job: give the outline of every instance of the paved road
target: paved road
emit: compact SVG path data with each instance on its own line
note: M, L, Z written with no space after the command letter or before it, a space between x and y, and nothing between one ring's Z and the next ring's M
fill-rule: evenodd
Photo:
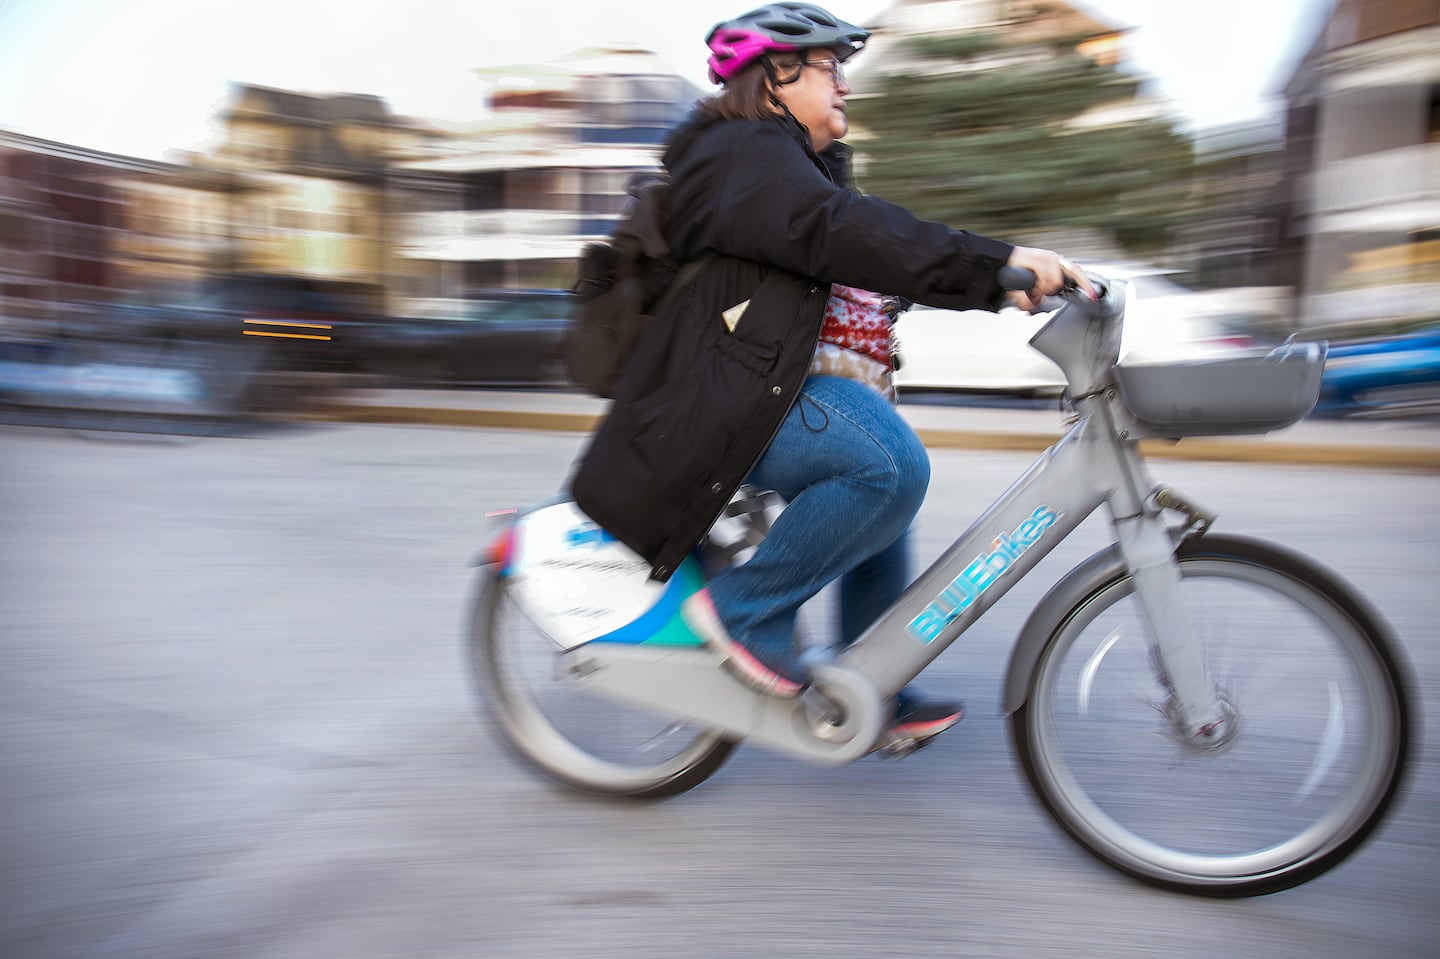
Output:
M743 748L711 782L677 800L651 805L599 802L556 791L510 761L478 718L459 655L470 571L488 507L529 501L555 490L583 440L578 434L422 427L318 426L280 429L250 438L149 444L18 428L0 428L0 851L0 955L22 957L354 957L1065 957L1430 957L1439 938L1440 775L1427 752L1399 811L1378 837L1342 868L1300 889L1254 901L1212 902L1149 890L1101 868L1057 833L1026 794L996 710L1008 641L1047 581L1102 542L1103 529L1085 526L935 664L928 687L965 696L971 716L929 749L901 763L868 760L844 769L815 768ZM1440 555L1440 482L1431 474L1170 462L1156 471L1220 513L1222 528L1275 537L1340 569L1385 609L1412 659L1428 717L1440 702L1434 575ZM1027 454L938 450L916 551L931 558L1029 462Z

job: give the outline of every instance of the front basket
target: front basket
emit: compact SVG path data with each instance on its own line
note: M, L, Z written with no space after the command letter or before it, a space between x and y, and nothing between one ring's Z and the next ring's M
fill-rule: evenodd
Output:
M1118 365L1113 369L1122 399L1146 435L1174 438L1184 436L1262 433L1288 426L1307 414L1317 401L1327 350L1326 342L1289 342L1266 353L1246 352L1225 358L1149 364Z

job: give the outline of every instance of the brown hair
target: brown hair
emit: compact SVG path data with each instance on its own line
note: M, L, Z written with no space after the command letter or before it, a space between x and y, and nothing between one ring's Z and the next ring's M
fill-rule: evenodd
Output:
M700 108L706 115L714 119L767 119L776 115L776 109L772 106L769 81L762 63L757 59L730 78L718 94L701 101ZM769 55L778 76L785 78L797 74L806 58L803 52L783 52Z

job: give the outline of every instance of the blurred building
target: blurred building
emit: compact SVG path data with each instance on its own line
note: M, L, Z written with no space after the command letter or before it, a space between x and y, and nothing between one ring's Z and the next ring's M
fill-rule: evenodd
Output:
M71 305L106 303L132 298L138 290L156 294L194 290L209 272L224 263L229 246L223 220L233 186L231 179L188 166L131 157L0 131L0 317L52 320L62 317Z
M394 154L404 155L423 134L417 124L392 116L382 99L355 95L319 96L238 84L220 115L223 138L216 152L189 156L182 165L145 160L0 131L0 315L41 317L63 312L64 304L133 300L137 293L162 299L195 295L217 274L270 275L384 286L391 242L385 198L387 170Z
M394 114L374 96L309 94L237 83L218 115L219 145L174 164L125 157L0 131L0 316L50 315L64 303L133 300L137 291L177 299L205 292L218 277L233 276L252 286L272 276L276 290L295 288L297 282L383 291L391 313L458 309L466 297L491 288L568 288L582 245L607 235L626 206L626 183L637 173L659 169L663 139L704 93L649 51L626 47L584 49L546 64L476 70L488 92L481 120L444 130Z
M40 236L39 221L45 212L33 190L31 171L23 157L31 152L27 146L36 141L0 130L0 321L35 310L48 284L48 274L38 249Z
M108 300L124 285L116 263L116 242L124 223L122 196L114 182L145 167L142 161L0 130L0 317L44 317L53 314L58 303Z
M1290 280L1301 293L1304 320L1309 326L1436 315L1440 291L1440 3L1435 0L1337 0L1326 24L1286 85L1285 190L1278 200L1287 211L1286 228L1294 236Z
M1270 121L1250 121L1203 130L1195 139L1196 163L1192 182L1197 214L1177 231L1173 265L1187 270L1195 282L1207 287L1291 287L1298 246L1287 232L1283 208L1276 205L1277 191L1283 190L1283 131ZM1288 301L1283 308L1287 316L1294 312Z
M223 226L229 238L226 268L235 272L276 274L383 285L387 278L388 249L393 240L387 227L387 172L393 157L411 151L424 134L418 126L392 114L384 100L367 94L314 95L244 84L236 85L218 118L223 126L222 142L216 151L195 157L196 167L225 177L229 185Z
M183 299L201 289L210 274L230 268L238 253L234 236L229 228L236 195L245 185L226 173L183 164L143 162L139 167L113 180L122 207L122 218L114 238L114 259L121 289L128 294L145 293L158 300Z
M664 136L703 93L648 50L624 46L579 50L549 63L476 70L489 89L485 118L429 142L422 155L396 164L391 172L396 205L395 277L410 311L447 310L474 292L493 288L564 288L573 283L573 262L585 243L608 234L625 206L627 181L637 173L658 169Z

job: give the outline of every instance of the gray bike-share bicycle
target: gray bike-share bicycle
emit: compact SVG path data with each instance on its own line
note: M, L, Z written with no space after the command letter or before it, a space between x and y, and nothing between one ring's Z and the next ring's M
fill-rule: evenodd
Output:
M1152 479L1137 442L1143 438L1266 432L1297 421L1316 403L1326 347L1303 342L1214 360L1152 365L1118 365L1126 285L1094 278L1104 294L1095 302L1072 290L1031 343L1064 371L1076 418L1066 435L1039 457L852 646L816 667L806 694L788 701L756 693L731 676L679 617L680 602L704 585L704 564L755 543L775 508L765 493L742 488L711 537L664 585L648 580L649 564L609 536L563 498L502 514L503 528L484 552L470 647L483 705L511 749L540 772L585 793L658 798L690 790L715 772L741 740L799 759L841 765L880 751L902 754L915 744L889 738L894 696L1101 504L1108 506L1116 541L1062 577L1032 611L1012 650L1003 696L1016 749L1034 792L1059 825L1096 857L1130 875L1163 887L1213 896L1258 895L1293 887L1339 864L1376 828L1397 795L1411 743L1406 671L1376 611L1338 576L1288 549L1209 531L1215 518L1185 495ZM1009 288L1028 289L1035 280L1024 271L1001 278Z

